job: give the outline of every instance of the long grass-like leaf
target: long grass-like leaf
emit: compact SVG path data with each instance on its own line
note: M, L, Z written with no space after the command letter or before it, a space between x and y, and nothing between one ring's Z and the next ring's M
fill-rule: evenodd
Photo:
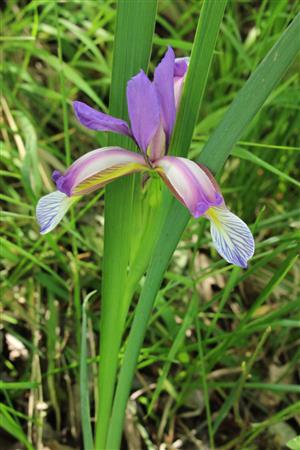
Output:
M17 440L17 442L21 443L29 450L34 450L34 448L28 440L19 423L17 423L9 412L7 407L3 404L0 404L0 427L2 428Z
M96 426L96 449L108 448L105 443L111 409L118 363L118 356L124 324L122 311L128 303L125 287L130 250L130 224L132 197L134 186L134 177L128 177L118 181L107 187L105 197L105 229L102 298L100 350L101 358L99 373L99 396L100 400ZM128 80L142 68L147 70L151 48L157 7L156 0L151 0L143 2L129 2L125 0L120 0L118 3L111 90L110 97L110 113L115 116L127 119L126 86ZM121 137L113 137L110 143L120 145L126 148L131 147L129 140Z
M279 170L271 164L265 161L254 154L245 149L241 148L236 148L232 151L232 155L253 163L261 167L267 171L274 173L276 175L284 180L285 180L297 186L298 187L300 187L300 182L294 178Z
M88 373L87 358L87 313L86 311L89 299L93 296L96 291L92 291L94 292L89 293L84 300L82 310L81 342L80 361L80 401L81 411L82 429L83 435L84 449L89 450L93 450L93 437L92 433L90 412L89 391Z
M300 42L298 38L300 30L300 15L298 15L280 38L243 87L228 110L198 159L214 171L219 171L229 155L232 148L242 134L245 128L262 106L274 87L282 77L294 59L300 48ZM130 333L118 384L114 405L112 425L120 420L120 411L124 411L126 404L139 352L156 295L171 256L189 219L189 215L185 208L176 201L173 201L152 258L139 302L136 309L133 325ZM184 133L183 127L180 132Z
M211 63L220 25L224 12L227 0L220 0L217 2L205 1L201 11L196 33L188 72L184 90L177 116L175 128L170 145L171 153L178 155L185 156L188 151L198 116L204 94Z

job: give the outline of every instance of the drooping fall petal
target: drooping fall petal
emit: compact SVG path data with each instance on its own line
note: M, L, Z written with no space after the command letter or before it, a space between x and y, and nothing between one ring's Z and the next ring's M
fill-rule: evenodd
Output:
M132 135L128 125L125 121L103 113L98 111L82 102L78 101L74 101L73 104L75 114L80 123L86 127L93 130L100 131L108 131L113 132L132 137Z
M39 201L36 208L36 213L37 221L40 226L40 233L45 234L53 230L61 220L64 216L74 200L65 194L59 191L55 191L42 197Z
M197 218L203 215L209 219L211 224L211 231L213 242L219 254L228 262L247 269L247 261L254 255L254 239L248 227L242 220L227 209L222 196L219 190L217 183L207 168L200 166L194 162L184 158L168 156L160 159L155 164L157 171L180 202L184 204L190 211L193 216Z
M173 193L178 199L182 203L188 208L193 216L197 218L204 214L212 206L217 206L223 204L223 198L218 189L217 184L211 180L212 175L208 176L207 171L203 170L198 164L185 158L170 156L166 156L156 161L155 166L159 174Z
M142 155L137 154L119 147L104 147L87 153L75 161L67 170L64 174L54 171L53 178L56 183L58 190L64 193L68 196L86 194L104 186L115 179L128 174L144 170L148 168Z
M138 74L130 80L127 85L127 95L128 111L133 135L138 145L143 152L146 153L148 145L159 127L160 121L160 109L158 97L154 86L142 70Z
M206 216L209 218L211 226L211 233L214 245L220 255L228 262L243 268L247 268L247 261L253 256L255 248L254 240L251 232L248 227L240 218L235 215L224 206L220 207L211 207L206 212Z

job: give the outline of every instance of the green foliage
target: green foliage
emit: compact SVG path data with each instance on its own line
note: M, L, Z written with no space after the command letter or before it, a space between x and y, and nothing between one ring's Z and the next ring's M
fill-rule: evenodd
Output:
M124 407L129 387L133 390L126 416L124 441L138 449L134 436L147 449L182 441L185 448L193 448L196 442L211 448L264 450L285 443L298 433L295 417L299 410L297 369L300 355L297 345L299 338L299 178L299 62L292 63L298 41L297 2L277 1L229 1L216 39L224 2L158 2L152 53L150 59L155 12L154 2L143 2L143 13L135 2L86 2L24 2L13 0L5 4L2 15L3 88L1 102L1 216L2 220L1 255L1 348L3 355L0 366L0 447L8 449L17 444L36 449L39 441L53 449L62 443L78 449L83 438L87 448L91 447L91 430L104 443L106 430L90 421L89 415L109 419L118 368L131 357L126 376L126 389L120 388ZM40 237L33 210L39 195L52 191L51 171L64 169L66 164L86 152L109 143L131 145L125 139L87 131L75 121L70 104L75 98L126 119L125 87L128 79L142 67L150 74L169 44L180 57L195 53L171 151L199 159L219 174L220 185L229 206L251 225L256 241L256 252L247 272L224 263L212 248L206 221L190 219L184 208L163 191L141 192L138 177L127 178L110 186L105 193L105 238L103 190L79 201L57 230L49 236ZM126 339L141 310L138 335L133 334L120 351L121 335ZM280 423L289 428L290 437L285 438L272 428ZM107 396L100 416L97 401L100 391ZM155 250L146 278L142 276L154 244ZM88 313L81 304L96 290L98 294L89 302ZM199 15L201 21L197 33L197 45L193 46ZM130 381L139 352L133 387ZM157 238L161 219L166 224ZM100 361L100 384L96 381ZM145 341L139 350L147 323ZM98 348L99 330L103 338ZM119 410L119 424L124 413Z
M88 357L87 350L87 335L88 331L87 326L87 312L88 302L92 296L97 292L95 291L88 294L84 300L83 304L82 313L81 343L80 358L80 391L81 413L82 428L83 436L84 448L93 450L93 436L92 432L90 411L89 388L88 370L87 357Z
M118 181L106 188L105 199L105 213L102 302L101 321L100 350L101 363L99 373L99 413L96 425L96 436L95 447L101 449L106 447L106 438L109 423L118 364L118 356L121 344L122 335L131 297L127 287L127 273L131 249L131 240L135 239L131 234L134 203L134 177L129 177ZM131 3L121 0L118 4L114 45L114 55L109 110L111 114L118 117L127 118L126 87L127 81L142 68L147 70L152 41L156 12L156 0L151 0L142 3L138 2ZM133 146L127 138L115 137L109 140L110 144L121 145L126 148Z
M298 450L300 447L300 436L297 437L291 440L286 444L288 448L292 449L293 450Z

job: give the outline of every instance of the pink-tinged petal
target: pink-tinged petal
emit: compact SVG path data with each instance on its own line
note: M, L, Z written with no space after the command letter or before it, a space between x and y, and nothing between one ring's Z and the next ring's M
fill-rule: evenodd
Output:
M161 123L157 130L148 147L147 154L151 162L152 161L153 162L162 157L163 157L166 151L166 136L165 132Z
M220 207L211 207L206 211L206 215L209 219L211 224L211 233L214 245L220 255L228 262L243 268L247 268L247 262L254 255L255 245L253 236L247 225L238 217L231 212L224 206Z
M130 80L127 85L127 95L128 111L133 135L138 145L143 152L146 152L149 144L158 129L160 122L160 107L156 91L154 86L142 70L138 74Z
M128 125L125 121L103 113L98 111L94 109L82 102L78 101L74 101L73 104L74 111L77 118L81 124L90 129L98 131L107 131L116 133L132 137L132 135Z
M174 77L181 77L185 76L188 68L189 60L191 58L187 57L180 57L182 58L177 58L175 59L174 72Z
M42 197L39 201L36 208L36 213L37 221L40 226L40 233L44 234L48 233L54 229L62 219L71 205L74 200L70 198L65 194L59 191L55 191Z
M87 153L74 162L63 175L56 171L53 174L53 178L56 183L58 190L69 196L86 194L93 191L122 176L132 173L146 170L148 167L145 162L144 158L140 155L118 147L105 147Z
M168 144L174 126L176 115L175 103L174 90L174 73L175 57L173 49L169 47L165 55L160 63L155 70L154 75L154 84L157 91L159 100L160 102L162 118L163 127L166 134Z
M182 95L183 89L189 62L189 58L185 57L186 58L179 58L175 60L174 75L174 88L175 104L176 110L177 112L179 106Z
M208 169L204 170L196 163L185 158L170 156L165 156L154 163L157 171L180 202L184 204L190 211L193 216L197 218L204 214L212 206L217 206L223 204L223 198L218 189L216 183L214 184L211 180L212 175L208 176L207 173Z

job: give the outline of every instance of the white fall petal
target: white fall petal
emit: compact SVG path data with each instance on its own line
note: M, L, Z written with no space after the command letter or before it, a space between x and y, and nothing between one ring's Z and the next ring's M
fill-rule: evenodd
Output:
M56 191L42 197L37 204L36 213L37 220L40 226L40 233L43 234L49 233L51 231L55 228L64 216L74 200L63 193L59 191Z
M255 248L254 239L250 230L246 224L238 217L231 212L225 207L212 207L207 210L206 214L210 221L211 227L211 233L214 245L220 255L227 261L232 264L239 266L243 268L247 268L247 261L253 256Z

